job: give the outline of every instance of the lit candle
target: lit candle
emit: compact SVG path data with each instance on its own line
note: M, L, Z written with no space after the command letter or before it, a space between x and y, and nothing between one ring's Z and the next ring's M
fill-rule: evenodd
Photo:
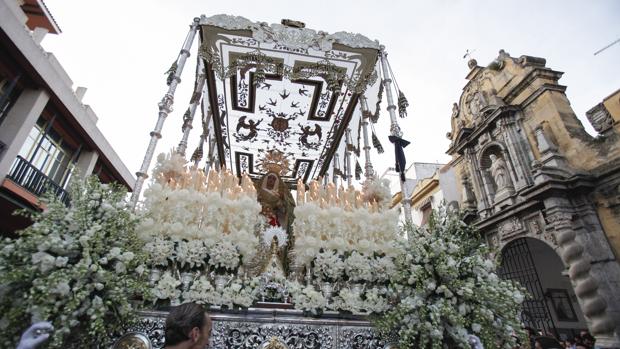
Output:
M362 197L361 193L356 191L355 202L356 209L357 208L363 208L363 204Z
M339 206L342 207L344 207L347 200L345 191L344 186L341 185L338 190L338 197L337 201Z
M297 182L297 206L300 206L304 204L305 202L305 185L301 179L300 177Z
M327 196L329 205L333 207L334 206L336 206L336 187L334 183L329 183L327 187Z
M310 188L310 193L309 198L311 202L317 202L319 199L319 185L317 181L316 180L312 180L314 181L311 181L309 186Z

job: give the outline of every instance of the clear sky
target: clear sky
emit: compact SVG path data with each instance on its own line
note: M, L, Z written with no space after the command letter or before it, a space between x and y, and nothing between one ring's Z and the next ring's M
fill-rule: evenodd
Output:
M569 87L566 92L576 114L589 132L594 133L585 116L586 111L620 88L620 43L596 56L592 54L620 37L620 0L555 0L467 1L463 0L393 1L346 0L316 1L193 1L133 0L129 1L45 0L63 32L59 35L48 35L42 43L45 49L54 53L76 85L89 88L83 101L94 109L99 118L98 126L131 171L138 171L157 117L157 104L167 90L164 73L176 58L193 17L223 13L243 16L254 21L277 23L283 18L304 21L308 28L332 33L341 30L361 33L384 44L398 82L410 101L409 118L400 121L406 138L413 142L405 151L409 162L446 162L450 159L445 153L449 143L444 134L449 131L452 103L458 101L468 70L464 54L468 48L481 65L487 65L503 49L513 56L529 55L546 58L548 67L565 73L560 83ZM175 99L175 109L166 122L157 153L169 150L180 141L182 120L193 84L195 54L192 54ZM376 168L380 173L393 162L388 150L382 157L375 156ZM378 129L385 149L389 147L387 126ZM198 138L197 127L192 138ZM387 111L381 114L387 120Z

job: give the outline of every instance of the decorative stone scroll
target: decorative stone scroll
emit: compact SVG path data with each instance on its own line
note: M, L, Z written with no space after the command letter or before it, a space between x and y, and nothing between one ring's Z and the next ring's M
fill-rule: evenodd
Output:
M608 130L613 126L614 121L610 114L606 108L602 103L600 103L594 107L586 112L586 115L593 127L598 133L603 133Z
M517 217L513 217L504 223L499 227L499 231L500 239L503 241L511 239L523 233L526 231L521 220Z

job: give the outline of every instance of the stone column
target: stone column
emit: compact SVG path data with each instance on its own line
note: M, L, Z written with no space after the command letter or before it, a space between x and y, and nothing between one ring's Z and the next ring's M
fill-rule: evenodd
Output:
M0 142L5 143L5 149L0 155L0 183L4 180L23 145L25 140L32 129L35 126L38 119L45 107L49 99L49 95L46 91L40 90L24 90L14 104L4 119L0 128Z
M478 203L477 208L479 212L489 207L492 201L489 202L485 193L485 191L482 177L484 177L484 175L479 167L476 157L474 153L473 149L466 149L464 156L465 157L464 161L469 164L469 171L471 178L473 187L475 192L478 199Z
M98 153L95 151L91 151L83 150L79 156L75 167L79 172L80 177L83 179L92 174L96 164L99 157Z
M591 259L585 252L583 244L578 240L573 221L573 213L558 209L548 215L548 220L554 227L556 240L559 246L558 251L564 263L568 267L569 277L588 324L589 330L597 339L597 345L606 348L620 348L620 341L614 332L614 322L607 310L607 303L598 291L599 282L591 273Z
M502 126L504 137L504 141L511 155L510 158L512 159L511 164L514 170L513 184L516 190L518 190L529 185L534 184L529 174L529 168L528 166L531 161L528 158L522 146L522 143L517 130L517 121L511 120L505 120L502 122ZM505 156L505 160L509 158Z

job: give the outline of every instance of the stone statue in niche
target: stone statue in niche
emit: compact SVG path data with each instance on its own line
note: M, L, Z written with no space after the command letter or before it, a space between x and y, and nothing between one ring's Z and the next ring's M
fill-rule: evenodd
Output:
M498 157L495 154L491 154L490 157L491 161L491 165L490 169L498 191L500 191L508 186L508 175L506 163L502 158Z
M499 106L504 106L505 104L501 97L497 96L497 91L494 89L487 91L479 91L474 94L469 105L471 113L476 117L478 117L485 113L496 110Z
M469 108L472 115L476 118L480 116L483 108L488 105L488 104L484 95L482 91L475 92L469 104Z
M494 198L494 202L498 203L511 196L514 191L511 182L510 175L508 171L508 167L504 159L494 154L489 155L491 162L490 170L494 181L496 185L496 190Z

